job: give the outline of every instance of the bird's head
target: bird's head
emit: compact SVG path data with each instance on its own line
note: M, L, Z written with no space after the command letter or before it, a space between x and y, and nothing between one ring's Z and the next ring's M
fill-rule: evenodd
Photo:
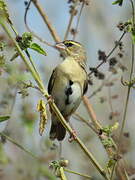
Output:
M85 63L86 59L86 53L84 48L83 45L82 45L79 43L75 41L71 40L65 40L65 41L58 43L56 43L55 48L59 50L63 57L65 58L69 56L74 58L75 60L80 61L84 61Z

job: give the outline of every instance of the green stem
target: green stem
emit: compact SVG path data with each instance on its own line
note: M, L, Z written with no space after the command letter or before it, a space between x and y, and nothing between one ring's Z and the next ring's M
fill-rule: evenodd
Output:
M67 180L67 179L64 172L64 168L62 167L61 166L59 170L60 172L60 176L61 180Z
M112 168L111 175L110 176L110 180L113 180L113 176L116 165L116 162L115 162Z
M119 147L120 145L120 140L122 136L124 128L126 122L126 118L127 110L129 99L131 88L133 86L129 85L128 88L127 94L125 107L124 112L122 123L122 124L119 137ZM131 69L130 73L129 82L133 81L132 80L133 71L134 65L134 45L132 41L132 58ZM132 8L133 14L133 28L135 24L135 23L134 20L135 22L134 17L134 7L133 2L134 1L130 0Z
M91 179L91 176L90 176L80 173L67 169L64 168L64 171L74 174L87 178Z
M118 143L119 141L117 152L118 155L120 151L121 141L122 136L124 128L126 123L126 119L127 111L129 100L131 89L132 86L130 84L128 87L127 93L125 106L124 111L122 123L119 136ZM132 56L131 69L130 73L129 82L133 81L132 80L133 71L134 65L134 45L132 41ZM134 4L132 0L130 0L131 5L132 9L133 26L133 28L135 24L134 13L135 15L134 10ZM111 178L112 180L114 169L115 171L115 168L117 161L116 162L114 165L114 168L112 169Z
M10 137L8 136L4 133L0 132L0 135L6 138L6 140L10 141L12 143L18 147L25 152L34 158L38 160L38 157L33 154L33 153L29 151L21 145L14 140Z
M28 57L31 64L37 75L39 79L39 81L41 81L40 76L38 72L39 71L37 71L32 58L28 51L28 50L25 51L27 56Z

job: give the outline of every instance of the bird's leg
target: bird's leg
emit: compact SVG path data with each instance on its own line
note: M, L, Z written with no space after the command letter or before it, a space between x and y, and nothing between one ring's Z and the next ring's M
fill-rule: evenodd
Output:
M72 133L71 133L69 138L68 141L71 142L75 140L76 140L77 136L77 134L71 123L69 123L72 129Z
M46 105L47 105L54 102L54 100L52 96L50 94L48 98L47 97L47 101ZM49 107L51 114L52 112L51 106L50 105Z
M47 104L49 104L49 102L54 102L54 100L52 96L53 95L49 95L49 97L47 99Z

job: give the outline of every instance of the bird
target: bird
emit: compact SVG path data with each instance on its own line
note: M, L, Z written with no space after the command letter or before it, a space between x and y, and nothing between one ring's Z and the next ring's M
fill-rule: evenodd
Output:
M48 92L53 99L58 108L65 119L68 123L71 116L76 110L80 104L82 99L82 98L87 91L88 87L88 78L86 68L86 63L87 59L86 56L86 52L84 46L78 42L71 40L65 40L65 41L57 43L56 43L54 47L60 52L62 57L63 57L63 62L56 66L56 67L53 71L48 84ZM58 119L53 111L51 111L51 118L52 122L50 130L50 139L53 140L57 139L58 141L62 141L65 137L66 133L66 129L65 128Z

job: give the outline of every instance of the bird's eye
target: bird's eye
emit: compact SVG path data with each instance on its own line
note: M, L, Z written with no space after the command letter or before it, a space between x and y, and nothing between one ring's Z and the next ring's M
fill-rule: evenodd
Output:
M72 47L73 45L73 43L69 42L65 43L65 46L68 47Z

